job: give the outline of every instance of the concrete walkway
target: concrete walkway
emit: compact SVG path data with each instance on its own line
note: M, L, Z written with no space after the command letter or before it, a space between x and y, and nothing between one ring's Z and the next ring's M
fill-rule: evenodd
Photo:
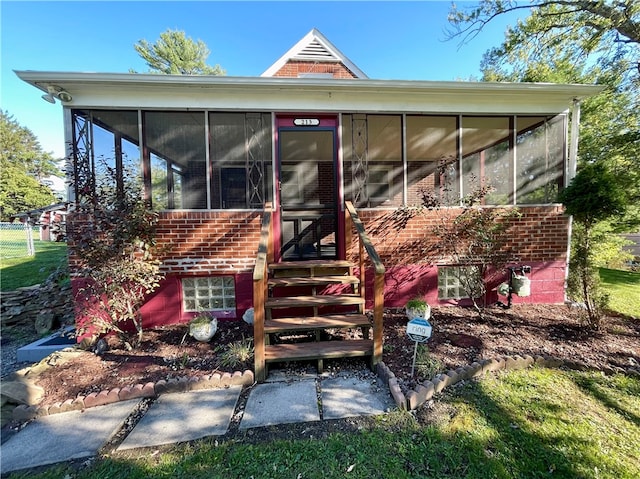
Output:
M385 413L395 406L387 386L381 387L380 381L350 372L331 377L308 374L294 380L276 372L270 375L268 382L256 385L251 390L244 409L240 410L238 403L242 390L241 386L161 395L149 408L133 429L116 449L120 451L193 440L208 436L221 436L228 432L233 416L241 416L239 430L272 425L314 421ZM101 448L120 431L131 414L138 409L139 400L131 400L103 406L38 418L0 446L0 473L6 473L96 455Z

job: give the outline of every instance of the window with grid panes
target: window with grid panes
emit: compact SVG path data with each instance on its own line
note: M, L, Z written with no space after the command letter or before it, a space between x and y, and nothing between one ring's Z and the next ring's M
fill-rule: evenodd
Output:
M183 305L185 311L219 311L235 309L235 291L234 278L230 276L218 276L214 277L182 278Z
M468 278L475 282L480 283L481 279L478 266L442 266L438 268L438 299L458 299L467 297L467 294L463 286L463 282Z

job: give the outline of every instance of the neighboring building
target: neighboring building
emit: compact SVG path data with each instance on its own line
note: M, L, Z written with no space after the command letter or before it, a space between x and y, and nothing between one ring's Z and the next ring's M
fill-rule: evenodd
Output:
M385 305L401 307L410 296L420 293L432 304L456 303L462 294L446 258L422 265L418 247L435 218L414 216L399 228L398 207L421 204L424 192L440 197L445 189L458 200L471 189L470 174L496 187L486 205L517 206L522 212L511 233L517 246L517 263L531 265L531 297L516 300L545 303L563 303L570 221L556 201L557 192L567 185L575 169L575 145L578 125L574 120L572 154L568 154L570 113L583 98L599 93L600 87L582 85L371 80L317 30L313 30L259 77L173 76L167 75L18 71L18 77L63 102L67 144L75 146L74 170L99 174L101 156L120 172L126 165L142 176L146 196L160 213L159 241L171 247L162 260L167 279L143 310L148 325L184 321L199 309L211 309L218 317L239 318L252 304L252 276L265 201L275 206L275 259L345 258L344 235L345 200L353 201L386 267ZM72 180L71 202L81 195L83 186Z
M28 221L30 225L38 226L39 230L39 239L42 241L51 241L56 242L61 241L65 241L66 237L66 216L68 213L68 203L64 202L54 204L14 215L13 218L19 219L23 223Z

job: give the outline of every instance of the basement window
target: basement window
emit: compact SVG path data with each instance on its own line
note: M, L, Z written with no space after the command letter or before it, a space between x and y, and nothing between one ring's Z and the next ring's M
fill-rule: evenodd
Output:
M442 300L467 298L468 294L465 290L464 285L470 281L475 290L479 292L482 280L478 266L442 266L438 268L438 299Z
M235 298L235 291L234 278L231 276L217 276L213 277L182 278L182 287L183 307L185 312L216 311L220 311L235 310L236 305Z

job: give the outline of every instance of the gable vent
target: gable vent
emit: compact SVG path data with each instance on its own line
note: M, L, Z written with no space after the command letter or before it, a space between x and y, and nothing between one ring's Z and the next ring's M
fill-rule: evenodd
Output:
M313 39L310 43L296 54L293 58L303 60L325 60L338 61L339 59L329 50L321 43L317 39Z

